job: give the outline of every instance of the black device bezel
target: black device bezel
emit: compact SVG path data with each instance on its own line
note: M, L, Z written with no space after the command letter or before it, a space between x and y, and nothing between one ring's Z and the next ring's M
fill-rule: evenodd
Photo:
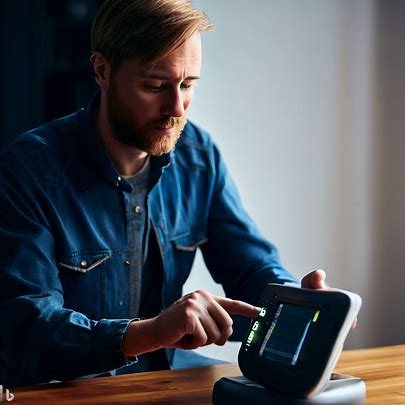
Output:
M351 305L350 298L342 292L336 291L312 290L271 284L267 284L262 296L261 307L268 308L264 318L259 316L253 319L239 352L238 358L239 366L244 376L270 389L301 397L307 397L321 379L333 350ZM301 353L295 365L288 365L259 356L259 350L276 311L280 303L312 307L320 310L316 323L316 327L312 329L302 348ZM253 344L247 345L248 338L256 320L263 329L259 340Z

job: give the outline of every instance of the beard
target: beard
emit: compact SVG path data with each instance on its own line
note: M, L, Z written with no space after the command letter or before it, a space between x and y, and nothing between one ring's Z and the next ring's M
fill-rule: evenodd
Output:
M178 117L174 117L166 115L149 121L142 126L138 125L129 107L119 98L112 81L107 98L107 111L113 137L121 143L128 146L141 150L153 156L160 156L173 150L187 121L186 116ZM170 128L174 128L170 134L160 134L153 128L157 127Z

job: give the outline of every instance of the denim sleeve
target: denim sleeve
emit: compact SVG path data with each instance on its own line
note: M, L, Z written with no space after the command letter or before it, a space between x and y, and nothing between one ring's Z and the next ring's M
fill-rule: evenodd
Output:
M201 247L206 264L215 281L222 284L227 296L249 302L253 304L257 304L262 290L266 283L296 283L297 281L281 264L276 247L264 238L253 221L243 208L242 204L235 185L229 174L217 148L214 146L215 167L216 175L216 184L211 203L208 224L208 242Z
M10 387L60 380L72 379L84 375L103 372L123 366L127 361L121 350L122 338L131 320L126 319L93 321L80 313L64 308L63 292L58 273L55 256L55 241L49 219L45 213L52 202L40 186L30 174L28 170L2 156L0 160L0 245L2 250L0 260L0 383Z

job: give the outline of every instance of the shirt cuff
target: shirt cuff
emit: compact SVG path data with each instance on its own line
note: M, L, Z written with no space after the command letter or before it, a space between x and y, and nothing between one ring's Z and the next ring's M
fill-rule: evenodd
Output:
M126 365L136 363L138 360L136 356L125 356L122 350L122 345L124 336L130 324L134 321L140 319L103 319L97 322L95 335L92 347L93 350L97 356L101 368L109 370L116 369Z

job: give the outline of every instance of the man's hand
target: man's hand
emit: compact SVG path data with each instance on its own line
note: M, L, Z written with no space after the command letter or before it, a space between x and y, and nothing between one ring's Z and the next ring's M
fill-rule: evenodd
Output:
M325 283L326 275L324 271L320 269L318 269L309 273L302 278L301 283L301 288L318 289L324 289L326 288ZM352 329L355 329L357 324L357 318L353 321L352 325Z
M126 356L136 355L166 347L171 348L192 349L214 343L218 345L223 345L232 333L232 320L229 314L235 314L250 317L256 317L261 309L244 302L211 295L204 291L198 290L183 297L174 303L157 317L146 320L132 322L129 327L124 337L123 346L123 351Z
M324 271L320 269L318 269L309 273L302 278L301 283L301 288L316 289L324 289L326 288L325 283L326 275Z

